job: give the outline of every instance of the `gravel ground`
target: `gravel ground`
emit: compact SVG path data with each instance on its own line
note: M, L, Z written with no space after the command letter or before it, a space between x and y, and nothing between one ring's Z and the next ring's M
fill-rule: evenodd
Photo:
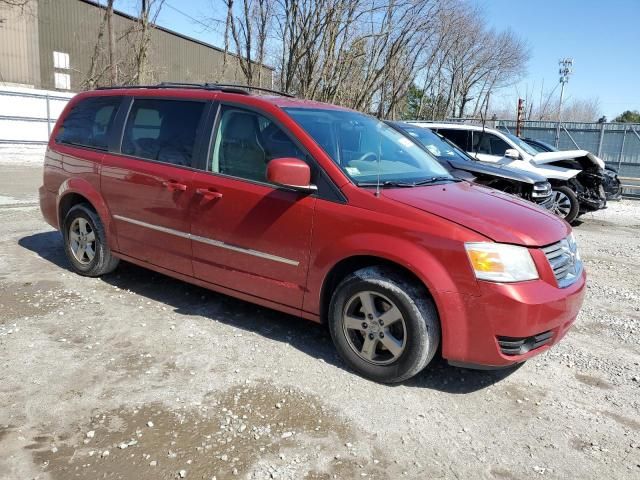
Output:
M627 479L640 477L640 202L622 201L601 212L585 216L576 232L590 280L586 304L574 328L559 345L517 369L489 373L453 368L440 361L410 381L398 386L379 385L356 376L338 359L325 328L280 313L258 307L125 264L104 279L88 279L72 274L63 254L60 237L42 221L35 194L41 175L39 167L0 163L0 479L192 479L463 478L504 479L535 478Z

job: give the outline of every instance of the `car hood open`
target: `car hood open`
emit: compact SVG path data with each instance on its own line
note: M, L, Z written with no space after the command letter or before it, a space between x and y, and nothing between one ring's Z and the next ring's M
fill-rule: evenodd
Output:
M604 162L596 156L585 150L571 150L567 151L547 152L539 153L532 158L532 162L539 165L562 160L579 159L585 157L600 168L604 168Z
M570 232L570 227L565 222L531 203L499 191L463 181L459 182L409 188L396 188L383 190L383 196L404 204L449 220L479 233L497 242L536 247L552 244L567 236Z
M452 167L469 172L495 176L529 184L534 184L538 182L546 182L547 178L534 172L519 169L500 164L491 164L473 160L467 161L451 159L445 159Z

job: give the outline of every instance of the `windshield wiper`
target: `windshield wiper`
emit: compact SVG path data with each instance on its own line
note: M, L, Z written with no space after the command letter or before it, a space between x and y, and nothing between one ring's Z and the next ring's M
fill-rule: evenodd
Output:
M462 180L453 177L447 176L437 176L433 177L430 177L430 178L415 182L412 184L416 186L421 185L425 185L443 181L446 181L457 182Z
M458 182L462 180L453 177L445 176L435 176L422 180L414 182L392 181L384 181L379 184L382 187L398 187L409 188L424 185L445 181ZM378 185L376 182L358 182L357 185L364 187L374 187Z
M380 187L414 187L417 185L411 182L389 181L384 181L379 183ZM357 186L368 187L374 187L378 185L377 182L357 182Z

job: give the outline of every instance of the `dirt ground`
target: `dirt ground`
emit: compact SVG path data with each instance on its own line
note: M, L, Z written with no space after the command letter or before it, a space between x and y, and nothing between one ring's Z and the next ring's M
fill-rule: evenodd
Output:
M199 288L126 264L104 279L86 279L71 273L63 253L61 239L40 217L36 191L42 177L39 167L0 164L0 479L252 479L404 478L513 479L535 478L640 479L640 202L624 201L611 204L609 210L587 215L575 230L589 276L587 301L577 323L561 344L517 369L491 372L452 368L440 360L414 379L394 387L373 383L350 372L336 355L325 328Z

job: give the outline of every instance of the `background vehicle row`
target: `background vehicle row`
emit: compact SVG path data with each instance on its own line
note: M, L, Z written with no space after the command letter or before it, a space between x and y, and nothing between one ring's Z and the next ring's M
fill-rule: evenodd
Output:
M521 139L511 134L480 126L463 124L422 122L409 122L416 125L433 130L450 140L476 159L485 162L507 166L537 173L547 178L553 187L553 210L557 215L571 223L581 214L606 207L606 196L603 185L604 179L604 163L586 151L551 152L541 153L531 147Z
M397 122L387 121L386 123L406 135L429 152L446 168L456 177L482 184L520 197L533 202L548 210L553 209L553 202L551 185L546 178L535 173L512 168L502 165L495 165L479 162L458 147L452 142L430 130L416 126L406 122Z

